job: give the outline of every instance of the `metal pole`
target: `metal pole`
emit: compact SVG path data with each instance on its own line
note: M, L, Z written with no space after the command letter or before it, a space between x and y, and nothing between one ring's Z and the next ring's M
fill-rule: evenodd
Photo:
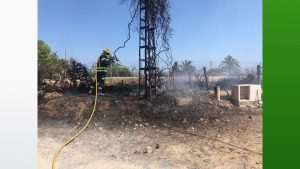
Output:
M65 47L65 60L67 60L67 52Z
M138 71L139 81L139 97L141 94L141 48L139 48L139 65ZM142 4L141 0L139 0L139 5L140 19L139 24L140 28L139 33L139 47L141 46L141 34L142 36L141 30L142 32L141 28L142 24L141 25L142 19L142 15L141 17L142 13L141 8L142 8Z

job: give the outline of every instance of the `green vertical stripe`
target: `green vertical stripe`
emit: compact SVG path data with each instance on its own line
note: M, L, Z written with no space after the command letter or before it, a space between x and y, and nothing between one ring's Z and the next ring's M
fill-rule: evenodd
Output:
M300 102L299 104L300 96L300 35L300 0L263 0L263 72L264 88L263 127L263 154L264 168L269 169L279 168L280 169L291 169L300 168Z

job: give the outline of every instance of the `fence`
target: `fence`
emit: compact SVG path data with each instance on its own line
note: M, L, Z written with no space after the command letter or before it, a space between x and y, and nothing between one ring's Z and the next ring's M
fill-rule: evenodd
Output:
M232 67L232 70L228 70L228 66L224 68L221 61L200 61L198 62L192 62L191 66L185 65L185 67L191 67L185 69L194 69L194 71L190 71L193 73L184 72L180 71L174 75L173 83L176 88L198 87L202 89L211 89L217 85L219 85L223 88L229 88L233 84L240 84L244 83L253 84L262 84L262 67L261 62L256 62L252 61L248 62L239 62L239 67ZM182 61L177 63L181 69L184 69L184 64Z

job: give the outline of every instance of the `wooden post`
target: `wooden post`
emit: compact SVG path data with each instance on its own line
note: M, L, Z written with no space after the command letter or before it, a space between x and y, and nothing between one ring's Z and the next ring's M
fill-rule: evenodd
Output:
M215 88L215 96L218 101L222 100L220 98L220 87L218 84Z
M209 90L208 80L206 71L206 67L203 67L204 76L206 81L207 90Z

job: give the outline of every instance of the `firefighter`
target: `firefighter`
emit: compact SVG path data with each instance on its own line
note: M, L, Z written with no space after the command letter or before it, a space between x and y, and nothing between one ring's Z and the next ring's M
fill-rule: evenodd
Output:
M111 64L115 62L114 58L112 57L109 49L104 49L102 53L99 57L97 61L97 80L99 85L98 85L100 89L101 90L104 86L104 81L107 71L107 67L111 65Z

